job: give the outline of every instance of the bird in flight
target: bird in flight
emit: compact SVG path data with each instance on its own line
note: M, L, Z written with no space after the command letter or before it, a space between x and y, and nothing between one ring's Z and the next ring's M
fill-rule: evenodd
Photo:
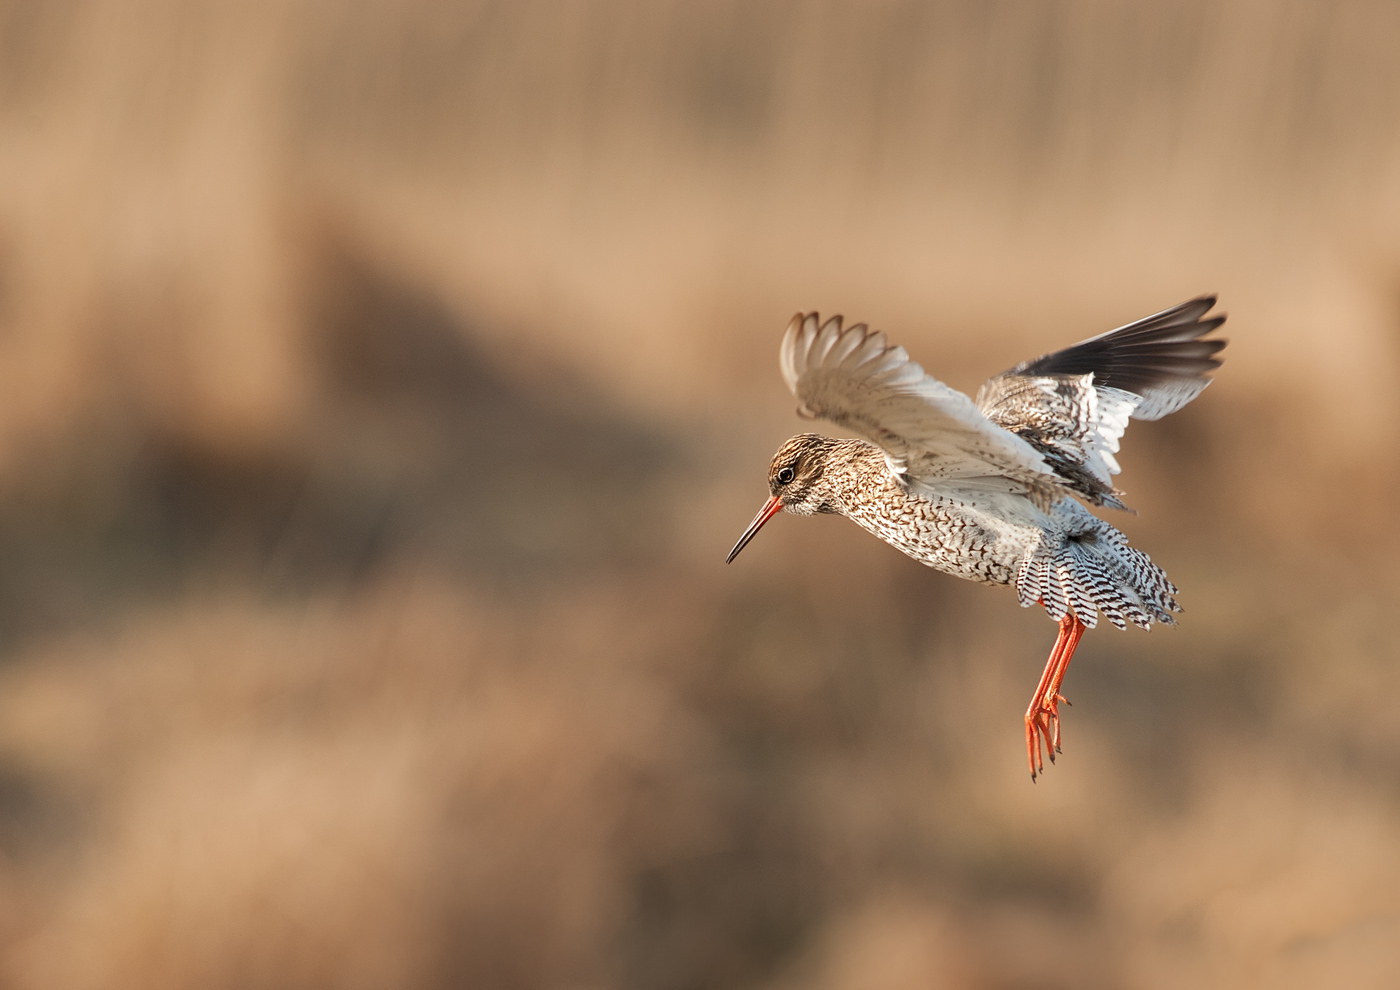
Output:
M780 347L780 368L804 418L823 418L866 439L836 439L806 432L787 440L772 458L768 478L771 495L726 558L730 563L776 512L843 514L876 536L927 566L976 582L1014 586L1023 608L1038 604L1060 625L1058 637L1025 714L1025 738L1032 781L1060 751L1059 691L1079 639L1101 613L1117 628L1173 622L1178 590L1149 558L1081 503L1127 510L1111 479L1121 470L1114 456L1129 419L1156 420L1180 409L1207 388L1225 339L1201 339L1225 322L1224 314L1207 318L1217 299L1205 296L1017 366L985 382L974 400L928 375L907 353L861 323L844 328L841 315L822 322L816 312L794 315Z

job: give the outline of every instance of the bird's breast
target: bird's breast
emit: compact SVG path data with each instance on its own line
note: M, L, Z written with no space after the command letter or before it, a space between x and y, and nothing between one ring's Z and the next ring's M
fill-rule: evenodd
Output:
M1011 583L1016 565L1026 548L1026 540L1018 527L1000 520L983 506L944 498L930 498L901 488L885 489L846 507L846 513L853 521L884 541L924 564L966 579L999 584Z

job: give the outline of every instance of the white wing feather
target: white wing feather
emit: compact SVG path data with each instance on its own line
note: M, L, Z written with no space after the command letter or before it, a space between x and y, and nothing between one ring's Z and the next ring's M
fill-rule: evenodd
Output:
M1094 426L1088 436L1086 465L1100 481L1111 485L1111 476L1121 473L1121 468L1115 457L1120 448L1120 441L1133 414L1145 401L1142 397L1124 390L1108 387L1097 387L1089 390L1095 405L1089 420Z
M1095 386L1093 373L1070 377L1020 377L1009 387L1015 390L1009 393L1023 417L1030 406L1042 421L1058 429L1041 431L1040 442L1071 461L1079 464L1100 482L1112 489L1112 477L1122 471L1115 457L1130 419L1143 401L1141 396L1117 388ZM991 420L1004 428L1010 427L994 418L1004 413L994 405L987 408ZM1013 417L1010 422L1020 422Z
M991 422L968 397L926 374L901 347L889 347L883 332L870 332L863 323L843 329L840 315L821 323L817 313L797 314L789 324L780 349L780 368L804 415L823 418L871 440L883 449L892 471L923 487L979 488L1026 492L1050 501L1064 493L1062 482L1041 454L1024 440ZM1116 437L1103 437L1106 446L1116 449ZM964 484L970 479L983 479L975 485Z

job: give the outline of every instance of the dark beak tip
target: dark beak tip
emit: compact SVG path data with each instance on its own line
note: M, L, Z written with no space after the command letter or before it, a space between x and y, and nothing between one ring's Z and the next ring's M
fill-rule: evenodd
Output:
M772 496L755 517L726 558L726 564L731 563L768 520L783 507L779 496Z

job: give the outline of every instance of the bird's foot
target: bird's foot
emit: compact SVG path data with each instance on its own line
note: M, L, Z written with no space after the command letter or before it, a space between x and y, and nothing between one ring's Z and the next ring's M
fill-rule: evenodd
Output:
M1032 780L1044 771L1044 761L1046 757L1052 765L1055 761L1056 754L1062 752L1060 744L1060 721L1057 702L1064 700L1060 695L1053 700L1037 705L1033 703L1025 718L1027 748Z
M1059 691L1069 663L1085 628L1074 615L1067 615L1061 622L1056 643L1025 715L1025 727L1028 762L1033 782L1044 770L1044 756L1053 764L1057 753L1061 752L1060 718L1058 708L1060 703L1070 704Z

